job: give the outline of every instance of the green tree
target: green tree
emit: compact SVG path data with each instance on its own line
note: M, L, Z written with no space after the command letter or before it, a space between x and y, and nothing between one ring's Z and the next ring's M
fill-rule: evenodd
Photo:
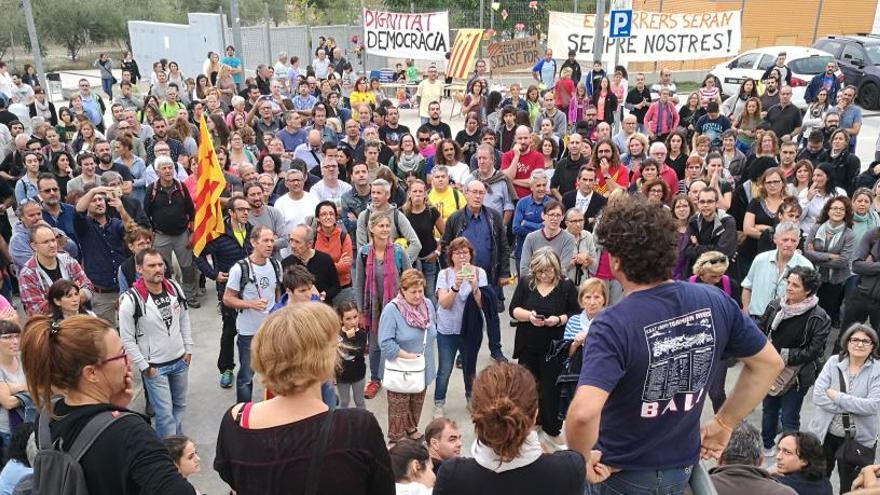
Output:
M3 29L0 29L0 59L4 58L9 49L14 45L19 46L24 42L29 46L29 42L23 13L19 6L18 0L0 0L0 12L4 13Z

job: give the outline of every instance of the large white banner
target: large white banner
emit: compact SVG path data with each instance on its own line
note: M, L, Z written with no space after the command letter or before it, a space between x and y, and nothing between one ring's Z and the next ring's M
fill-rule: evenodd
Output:
M367 53L391 57L408 58L427 60L444 60L446 52L450 51L448 12L418 13L397 13L373 10L365 8L363 12L365 43Z
M739 53L741 42L741 22L740 11L731 11L696 13L663 13L634 11L630 38L614 40L608 37L610 16L605 16L605 44L602 58L607 64L614 60L616 45L620 47L620 62L687 60L730 57ZM551 11L549 16L548 47L552 49L556 58L564 58L570 49L577 50L576 59L588 61L593 59L593 45L595 21L595 14L577 14Z

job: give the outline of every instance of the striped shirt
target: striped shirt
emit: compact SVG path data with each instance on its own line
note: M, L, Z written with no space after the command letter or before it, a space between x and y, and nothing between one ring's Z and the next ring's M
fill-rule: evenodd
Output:
M588 332L591 324L592 320L588 318L586 311L583 311L582 313L572 316L568 321L565 328L563 339L568 340L574 339L576 335L582 332Z

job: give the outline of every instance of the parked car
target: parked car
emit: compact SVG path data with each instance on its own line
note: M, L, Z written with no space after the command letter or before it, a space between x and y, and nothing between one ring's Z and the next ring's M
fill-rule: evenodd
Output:
M880 34L861 34L852 36L827 36L816 41L812 46L831 54L837 62L840 69L843 73L845 85L852 85L858 88L857 102L864 108L873 110L880 109Z
M833 57L827 52L813 48L796 46L772 46L750 50L740 54L729 61L717 65L709 72L721 81L722 93L727 96L737 94L741 83L747 78L751 78L757 81L762 77L766 70L774 66L779 52L787 52L786 64L792 72L791 85L793 90L792 101L798 108L805 108L804 94L807 86L814 76L824 71L827 62L832 61Z

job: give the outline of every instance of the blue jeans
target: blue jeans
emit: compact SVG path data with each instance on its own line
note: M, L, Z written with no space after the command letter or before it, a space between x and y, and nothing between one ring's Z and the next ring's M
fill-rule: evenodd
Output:
M432 262L420 261L419 260L418 267L425 277L426 281L425 288L425 295L433 304L435 308L437 307L436 292L436 286L439 269L439 265L437 261Z
M253 337L252 335L243 335L239 334L237 337L237 345L239 356L239 367L236 379L236 402L250 402L252 399L253 383L253 377L254 373L251 367L251 344Z
M463 339L460 335L449 335L437 333L437 346L438 364L434 395L435 404L440 403L445 403L449 380L454 367L456 354L462 351ZM470 398L470 387L467 379L465 380L466 390L466 397Z
M101 80L102 88L105 93L110 101L113 97L112 92L113 83L113 79L102 78Z
M773 396L767 395L763 401L762 422L762 435L764 447L769 449L775 445L780 415L783 429L783 433L798 431L800 427L800 412L804 397L806 391L799 391L796 385L791 387L787 392L780 396Z
M693 467L688 467L659 470L633 471L621 471L614 474L601 484L588 486L587 493L594 495L675 495L683 494L689 485Z
M186 407L186 397L188 385L188 372L189 366L181 358L168 364L156 368L156 373L153 377L142 376L152 406L155 413L156 431L159 438L164 438L170 435L183 435L182 422Z

